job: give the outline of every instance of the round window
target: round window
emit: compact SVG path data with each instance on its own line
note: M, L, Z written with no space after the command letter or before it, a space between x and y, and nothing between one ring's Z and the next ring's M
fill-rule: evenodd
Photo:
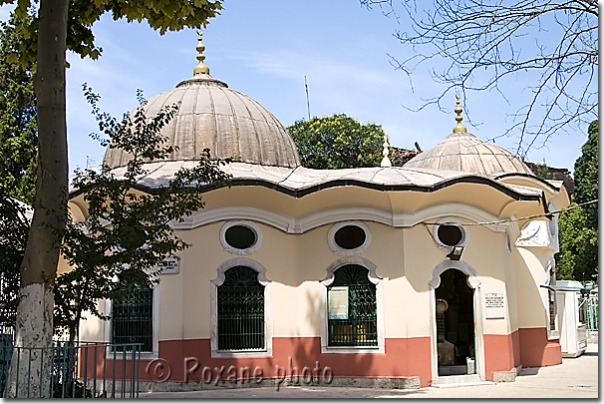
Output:
M367 225L360 221L347 221L334 224L329 230L327 240L330 247L337 254L348 256L360 253L366 250L371 242L371 234Z
M463 235L462 231L458 226L452 225L442 225L438 227L437 233L439 240L444 244L448 246L455 246L459 244L463 239Z
M226 230L225 235L225 240L228 245L236 249L244 250L251 247L256 243L257 237L255 232L250 228L245 226L237 225L231 227Z
M357 226L351 225L347 225L337 230L334 236L334 240L338 246L344 249L349 249L347 250L358 248L364 244L366 240L366 235L365 231L361 228Z

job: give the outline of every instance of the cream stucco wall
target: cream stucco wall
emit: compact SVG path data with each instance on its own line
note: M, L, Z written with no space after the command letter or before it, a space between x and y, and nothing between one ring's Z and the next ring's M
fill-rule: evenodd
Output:
M548 323L548 298L547 289L538 287L539 285L546 284L548 275L547 270L549 261L553 258L553 252L550 248L542 247L524 248L518 247L516 257L516 287L518 298L518 327L525 328L542 327L546 327Z
M414 223L425 212L454 212L457 219L473 224L473 219L463 216L465 212L476 217L500 217L502 212L517 215L538 213L539 203L535 201L516 201L507 195L481 184L458 184L432 193L410 192L382 192L354 187L332 188L297 199L263 187L236 187L209 192L205 197L207 209L232 206L243 211L251 207L297 218L346 207L350 217L333 219L323 217L324 224L295 234L255 220L262 234L262 244L256 252L246 255L266 269L266 277L271 283L270 312L274 337L320 336L321 330L322 298L327 289L320 281L326 278L328 266L343 257L331 250L328 244L328 233L333 223L342 220L357 220L358 216L370 209L386 212L407 214L408 223L400 222L394 227L392 223L363 220L371 234L371 243L365 251L355 254L376 266L376 275L382 279L384 296L384 329L377 331L388 337L423 337L432 335L432 296L429 286L435 267L445 260L449 250L438 245L434 239L431 226ZM543 266L547 264L548 254L514 247L511 253L506 248L506 228L510 234L517 234L517 226L498 225L494 226L467 226L470 239L461 259L476 271L481 294L496 292L505 294L506 316L502 319L481 319L484 334L508 334L520 327L544 326L544 293L533 290L544 281ZM225 221L221 220L190 228L177 230L177 234L192 246L182 252L179 273L160 275L158 340L209 338L211 334L211 281L217 277L217 269L226 262L239 256L225 251L219 240L219 232ZM105 322L90 318L82 327L82 339L97 338L104 333ZM431 213L429 222L434 222L446 214Z

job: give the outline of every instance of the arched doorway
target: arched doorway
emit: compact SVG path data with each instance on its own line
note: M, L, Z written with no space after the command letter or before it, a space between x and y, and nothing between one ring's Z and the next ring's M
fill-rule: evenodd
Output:
M476 334L474 304L474 289L468 285L468 275L454 268L449 268L440 274L440 284L435 290L435 297L436 301L435 308L438 367L438 376L477 374L476 361Z

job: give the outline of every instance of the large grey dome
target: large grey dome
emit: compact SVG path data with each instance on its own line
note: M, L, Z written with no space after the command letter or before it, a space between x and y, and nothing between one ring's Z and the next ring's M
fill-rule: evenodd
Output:
M161 132L168 140L169 145L178 147L166 161L184 161L197 160L205 148L209 148L211 158L232 158L238 161L254 164L294 168L300 165L299 157L293 140L279 120L255 100L246 95L231 89L224 83L211 77L208 73L197 73L191 78L183 81L174 88L149 98L145 111L148 117L153 117L162 107L178 103L180 106L173 120ZM130 159L130 155L121 150L108 148L103 162L111 168L125 166Z
M530 168L518 158L504 148L486 142L467 132L454 132L434 147L414 157L404 165L408 168L426 168L446 170L453 170L484 175L488 176L501 173L518 173L534 175Z

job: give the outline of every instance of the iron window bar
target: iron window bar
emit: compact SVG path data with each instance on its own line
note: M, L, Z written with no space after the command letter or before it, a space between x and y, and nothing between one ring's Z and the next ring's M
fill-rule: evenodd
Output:
M225 281L218 289L217 300L218 350L234 350L238 351L251 350L261 350L265 348L264 296L264 287L257 280L258 273L251 268L241 266L230 269L225 272Z

